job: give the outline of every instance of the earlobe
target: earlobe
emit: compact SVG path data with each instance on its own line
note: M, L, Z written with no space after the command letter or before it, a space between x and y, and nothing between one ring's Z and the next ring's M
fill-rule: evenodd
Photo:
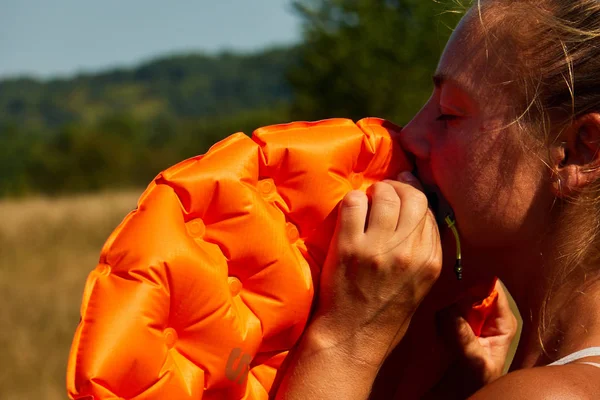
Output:
M568 159L567 142L562 142L559 144L553 145L550 150L551 164L552 169L550 178L552 191L555 196L561 198L565 197L564 184L568 179L569 172L566 167Z
M560 198L567 198L572 196L579 191L580 182L578 180L579 173L577 166L565 164L565 165L555 170L552 177L552 188L554 195Z
M557 197L570 197L583 190L589 185L600 179L600 113L591 113L578 118L565 132L565 141L553 147L552 152L553 171L552 182L553 191Z

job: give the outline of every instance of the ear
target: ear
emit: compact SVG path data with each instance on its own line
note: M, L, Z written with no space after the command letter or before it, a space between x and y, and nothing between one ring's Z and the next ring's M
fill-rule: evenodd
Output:
M554 174L552 188L557 197L568 197L580 192L592 183L600 178L600 113L591 113L583 116L574 121L566 130L563 136L566 141L554 146L552 150L553 159L552 159Z

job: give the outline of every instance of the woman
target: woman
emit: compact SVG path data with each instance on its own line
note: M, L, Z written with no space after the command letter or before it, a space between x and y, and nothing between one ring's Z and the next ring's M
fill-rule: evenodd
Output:
M366 399L385 359L403 338L416 316L415 311L440 274L442 245L445 256L453 254L452 246L447 247L447 228L441 228L441 239L420 183L442 203L454 212L462 246L465 288L498 276L514 297L524 320L520 344L509 374L502 376L502 368L517 325L503 294L480 339L475 337L455 306L443 316L446 335L459 350L459 361L429 393L430 397L488 399L598 398L600 394L600 106L600 0L482 0L467 12L449 41L435 73L433 96L402 132L400 140L405 150L413 155L420 184L410 173L373 186L369 199L357 191L349 193L340 206L338 225L322 276L317 311L287 369L278 391L278 399ZM448 286L440 279L434 289ZM407 361L395 358L396 365Z

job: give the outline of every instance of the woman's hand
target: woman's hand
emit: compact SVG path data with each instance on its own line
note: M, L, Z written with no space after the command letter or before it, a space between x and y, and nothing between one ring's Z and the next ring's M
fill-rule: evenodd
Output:
M510 307L507 296L500 282L496 281L495 289L498 294L497 300L492 303L491 313L485 321L481 329L481 334L476 336L465 317L473 304L467 300L463 301L439 313L438 318L440 325L440 330L457 356L456 362L449 370L447 374L430 395L430 398L439 398L438 394L443 394L445 398L467 398L482 387L494 381L503 375L509 350L518 328L517 320Z
M340 204L338 222L321 275L320 291L316 313L298 345L286 359L281 384L277 383L277 399L364 399L368 397L380 366L405 333L414 312L439 275L442 262L442 254L437 226L418 181L409 173L398 178L404 182L386 181L374 184L366 195L358 191L350 192Z
M439 275L442 262L442 252L437 224L417 179L409 173L403 173L399 178L403 182L385 181L374 184L368 191L367 195L359 191L352 191L341 201L337 226L322 273L318 306L309 330L324 346L338 346L345 350L349 360L378 368L404 335L414 312Z

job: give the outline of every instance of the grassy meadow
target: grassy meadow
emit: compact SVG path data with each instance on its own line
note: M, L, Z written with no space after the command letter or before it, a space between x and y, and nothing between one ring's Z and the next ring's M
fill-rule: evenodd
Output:
M0 305L0 400L40 399L49 400L66 399L65 379L67 358L75 329L79 321L79 309L85 280L88 274L96 265L102 245L112 231L129 211L133 209L140 194L142 190L56 198L39 198L0 201Z

